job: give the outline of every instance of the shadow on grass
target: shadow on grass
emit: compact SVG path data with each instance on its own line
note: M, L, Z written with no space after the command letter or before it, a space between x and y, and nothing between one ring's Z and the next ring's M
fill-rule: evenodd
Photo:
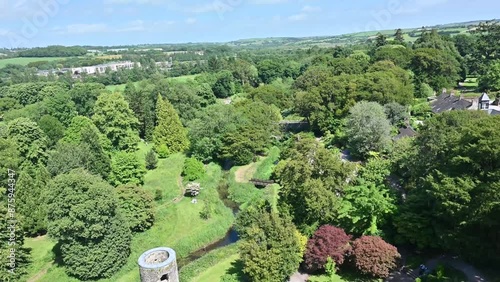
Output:
M65 264L64 263L62 259L61 242L57 242L52 249L52 253L54 254L54 262L57 266L64 267Z
M238 281L243 282L250 282L250 281L247 276L243 273L243 267L244 267L243 263L241 259L239 259L231 263L231 267L228 269L226 273L232 275L236 275L238 279Z

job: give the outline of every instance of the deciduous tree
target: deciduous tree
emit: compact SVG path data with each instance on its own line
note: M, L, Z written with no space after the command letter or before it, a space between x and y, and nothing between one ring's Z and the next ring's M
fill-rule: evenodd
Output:
M80 279L85 280L109 277L117 272L120 267L125 264L130 252L131 234L126 221L120 213L118 200L112 187L99 177L90 174L82 169L76 169L67 174L60 175L55 178L49 187L48 208L49 235L59 241L62 259L67 273Z
M358 270L363 273L378 278L385 278L389 276L391 270L396 267L396 260L401 257L397 250L397 248L387 243L379 237L373 236L363 236L355 240L352 244L352 248L355 265Z
M111 173L109 179L112 184L116 186L124 184L143 184L144 178L146 171L143 163L141 163L135 153L122 152L118 152L113 155L111 163Z
M121 93L105 94L100 95L94 106L94 114L92 118L93 121L99 130L110 140L112 145L115 150L136 151L139 139L137 131L138 121L129 107Z
M369 152L385 152L389 147L391 143L390 134L391 130L391 126L385 115L384 108L376 102L363 102L363 101L356 104L350 111L347 127L348 145L354 155L363 158L367 157Z
M131 184L119 186L116 190L118 200L119 208L132 232L142 232L148 229L153 225L155 212L153 205L153 197L150 193L139 186Z
M36 123L26 118L19 118L8 123L8 136L16 142L21 159L21 167L28 165L32 165L36 166L39 164L45 164L47 157L47 147L48 142L45 134Z
M336 265L342 265L351 248L350 244L351 236L347 235L343 229L328 225L324 225L320 227L308 241L305 254L305 264L308 269L314 271L324 269L326 263L328 258L332 258Z

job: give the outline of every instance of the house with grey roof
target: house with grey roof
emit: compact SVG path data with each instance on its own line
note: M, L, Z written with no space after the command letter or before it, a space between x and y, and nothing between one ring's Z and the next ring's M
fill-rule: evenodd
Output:
M489 114L494 115L500 114L499 97L492 101L487 93L483 93L480 97L476 98L468 99L462 97L462 95L456 95L452 92L448 93L444 89L442 94L436 97L429 97L431 109L435 113L440 113L452 110L480 110L485 111Z
M396 141L403 138L410 138L414 137L418 134L411 126L407 125L398 129L399 133L399 134L394 137L393 138L394 141Z

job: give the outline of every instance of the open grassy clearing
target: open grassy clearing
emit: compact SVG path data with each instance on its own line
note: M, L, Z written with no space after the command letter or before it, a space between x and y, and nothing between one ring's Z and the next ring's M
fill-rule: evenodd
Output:
M212 267L208 269L197 277L191 281L195 282L218 281L219 281L221 277L230 271L239 259L239 255L238 254L234 254L220 261L219 263Z
M186 257L189 253L211 243L224 236L226 232L233 223L234 217L230 209L224 206L217 196L217 186L222 176L221 168L215 164L207 165L207 175L200 182L203 189L197 204L192 204L189 198L183 198L179 203L173 203L172 199L179 196L181 190L177 183L181 173L185 156L181 154L174 154L168 158L159 161L158 168L147 173L145 179L144 189L151 191L162 188L163 194L163 201L157 202L156 211L156 218L154 226L148 231L134 235L131 246L131 254L126 265L121 268L112 278L99 280L103 282L127 281L134 282L139 281L139 273L137 265L137 259L145 251L154 247L165 246L171 247L176 250L178 258ZM36 281L46 282L61 281L70 282L78 280L66 275L64 268L56 264L49 265L53 258L52 247L56 244L50 241L45 236L40 239L28 239L26 245L33 248L33 253L42 261L31 268L26 280L41 273ZM200 215L205 197L217 200L211 204L216 206L216 213L208 220L201 219ZM138 154L143 156L151 146L142 143ZM50 266L44 274L46 266ZM207 194L204 198L202 194Z
M172 77L166 78L172 81L183 82L187 82L188 80L196 78L199 75L184 75L186 76ZM114 92L123 92L125 88L126 84L120 84L118 85L110 85L106 86L106 89L111 91ZM134 85L137 87L140 83L142 81L137 81L139 82L134 82Z
M228 183L229 187L228 190L230 199L239 204L242 208L247 204L255 200L264 198L269 200L272 203L276 203L278 195L279 185L270 185L263 189L256 188L253 184L248 182L252 178L257 178L261 177L264 179L269 179L274 168L274 163L279 157L279 148L274 147L269 150L268 156L262 157L257 161L245 166L234 166L229 172Z
M226 273L232 266L233 262L237 261L238 257L238 245L236 243L210 252L201 258L187 265L180 270L180 281L186 282L199 281L201 282L210 281L218 282L220 277ZM209 277L214 280L200 280L205 277ZM228 267L228 259L230 261Z
M14 64L21 65L25 66L32 62L45 61L53 61L66 59L66 57L18 57L16 58L0 59L0 68L2 68L8 65L9 64Z

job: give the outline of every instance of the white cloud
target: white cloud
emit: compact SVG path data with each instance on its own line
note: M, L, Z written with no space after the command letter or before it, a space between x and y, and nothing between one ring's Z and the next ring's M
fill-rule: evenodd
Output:
M198 21L197 20L196 18L187 18L185 21L185 23L189 24L192 25L190 24L194 24Z
M307 18L307 14L303 13L298 14L292 15L288 17L288 20L293 21L302 21L306 19Z
M317 6L311 6L307 5L302 8L302 12L306 13L310 13L319 12L321 11L321 7Z

